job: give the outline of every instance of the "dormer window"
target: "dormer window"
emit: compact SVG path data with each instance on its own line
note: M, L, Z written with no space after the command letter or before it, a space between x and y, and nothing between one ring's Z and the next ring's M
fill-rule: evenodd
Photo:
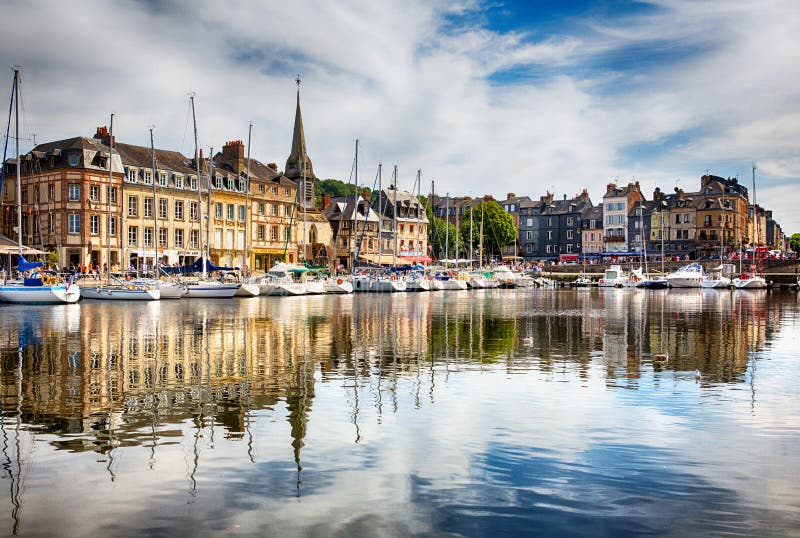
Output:
M151 170L143 170L143 183L147 185L152 185L153 181L153 175Z
M137 169L133 168L128 168L126 172L126 175L128 179L131 183L137 183L138 173Z
M197 177L195 176L190 176L189 181L190 189L193 190L198 190L198 184Z
M167 179L168 177L166 172L159 172L159 186L164 187L168 186L167 185Z
M179 189L183 189L184 187L184 179L182 175L176 174L174 176L174 181L175 187Z
M68 160L70 167L75 167L79 166L80 158L79 154L74 153L69 155Z
M232 191L235 190L234 181L235 180L231 177L228 177L227 180L227 188Z

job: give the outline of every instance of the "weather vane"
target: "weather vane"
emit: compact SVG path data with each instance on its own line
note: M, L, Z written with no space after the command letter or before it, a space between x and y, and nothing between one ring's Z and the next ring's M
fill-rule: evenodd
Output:
M300 77L300 74L297 74L295 80L296 83L299 89L299 87L302 81Z

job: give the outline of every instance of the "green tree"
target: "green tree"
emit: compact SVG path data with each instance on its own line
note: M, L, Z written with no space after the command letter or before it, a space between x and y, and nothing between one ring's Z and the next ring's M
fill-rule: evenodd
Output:
M517 230L514 225L512 216L508 213L495 201L483 201L465 212L462 218L461 230L467 244L472 244L474 252L477 253L480 241L480 223L483 222L483 240L484 252L490 255L500 255L502 247L514 242L517 236Z
M432 255L439 258L458 258L463 251L463 240L462 235L457 227L435 216L430 202L428 198L424 196L420 196L419 198L425 209L426 214L429 218L428 237L428 243L431 247Z
M796 252L800 252L800 233L794 233L790 238L790 247L792 251Z

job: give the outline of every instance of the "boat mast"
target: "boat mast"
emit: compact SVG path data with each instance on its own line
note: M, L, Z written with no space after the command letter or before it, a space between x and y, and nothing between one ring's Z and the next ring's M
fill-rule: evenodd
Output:
M392 182L393 192L393 210L392 208L393 220L394 247L393 250L393 268L397 263L398 244L397 221L397 165L394 165L393 170L393 178Z
M753 201L754 236L753 245L753 257L751 265L753 270L755 270L758 259L758 247L759 239L757 201L756 193L755 172L756 168L755 163L752 166Z
M208 188L207 202L206 221L206 226L205 249L206 259L210 259L210 220L211 208L212 182L212 178L214 173L213 156L213 147L209 147L209 165ZM203 270L203 276L206 277L206 266L204 261ZM218 248L222 248L221 244Z
M159 274L158 245L159 229L158 231L157 202L157 196L156 179L158 175L156 167L154 147L154 142L153 133L154 127L150 127L151 158L151 164L153 172L152 178L153 192L153 215L154 229L153 237L154 259L153 265L155 278L158 278Z
M109 148L109 153L108 166L109 170L107 196L107 212L106 235L107 244L106 255L106 284L110 284L110 274L111 266L110 262L111 242L111 236L109 232L109 228L111 216L110 205L110 197L112 186L112 173L113 151L113 126L114 114L112 113L110 117Z
M357 226L358 220L357 216L358 198L358 157L359 139L355 139L355 152L354 175L354 204L352 216L353 216L353 227L351 231L351 236L347 243L350 245L348 256L350 259L350 265L351 271L355 271L355 259L354 255L356 247Z
M202 228L202 209L201 166L198 153L198 138L193 92L190 97L192 112L193 126L195 147L194 156L197 179L198 209L197 207L198 227L199 250L202 268L202 275L203 279L207 278L203 245Z
M382 250L381 246L382 238L383 216L382 209L382 163L378 163L378 168L378 220L378 264L382 266Z
M253 123L250 121L248 132L248 144L246 170L246 185L245 198L246 202L245 207L245 219L244 260L243 264L245 269L249 269L248 241L249 237L248 234L249 212L250 212L249 199L250 186L251 182L250 177L250 160L251 138Z
M445 241L445 260L448 260L449 248L449 193L447 191L445 201L445 230L446 234Z
M416 244L414 248L414 252L417 253L419 252L420 239L421 231L421 213L422 205L420 200L421 194L421 169L418 169L416 182L418 194L417 199L417 207L416 211L417 221L417 227ZM416 261L417 265L419 262L419 255L417 254Z
M21 169L19 139L19 70L15 68L14 73L15 112L15 138L16 164L15 169L17 192L17 209L18 241L18 255L21 260L23 253L22 240L22 229L21 178L20 167Z

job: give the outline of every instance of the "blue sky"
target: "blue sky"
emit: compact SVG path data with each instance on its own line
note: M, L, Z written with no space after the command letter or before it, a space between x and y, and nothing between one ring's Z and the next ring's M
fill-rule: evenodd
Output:
M794 208L800 183L800 4L791 0L706 2L689 0L634 2L373 1L359 0L325 3L300 0L287 5L258 2L87 2L81 10L43 0L26 4L0 3L6 29L0 39L0 57L7 66L23 65L26 127L41 141L91 134L115 111L118 140L147 145L148 125L156 125L156 144L191 154L187 92L196 92L201 145L218 147L228 140L246 137L248 122L254 122L253 156L283 166L289 151L295 99L294 75L301 73L303 111L309 150L318 176L349 178L355 137L362 141L361 178L373 178L378 162L399 167L401 185L410 186L419 167L426 183L435 178L438 192L504 197L508 191L537 198L553 185L557 196L573 195L585 187L598 203L608 181L639 181L649 197L655 187L695 189L703 172L738 177L749 185L751 165L756 162L759 202L772 210L787 232L800 231L800 218ZM36 32L30 32L32 13L36 13Z

